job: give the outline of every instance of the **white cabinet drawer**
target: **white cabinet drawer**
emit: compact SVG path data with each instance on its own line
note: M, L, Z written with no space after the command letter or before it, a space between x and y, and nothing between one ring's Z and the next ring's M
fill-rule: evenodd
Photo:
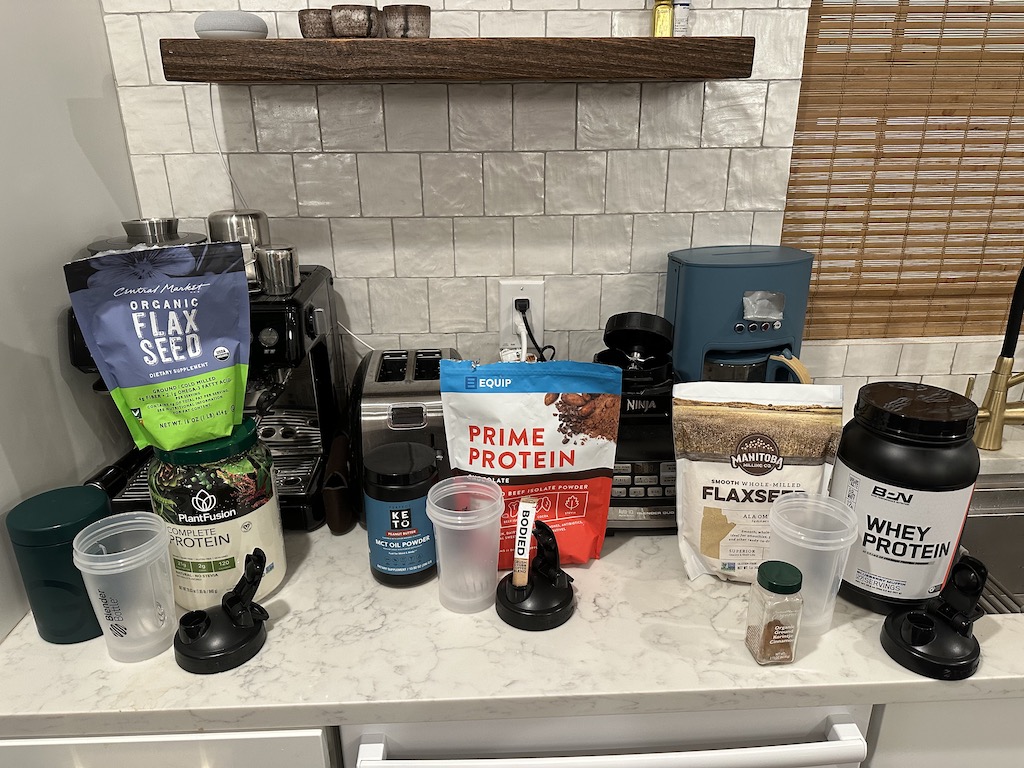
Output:
M108 768L112 766L139 765L148 768L305 768L331 768L328 736L325 729L161 735L112 736L72 738L0 739L0 765L21 768Z
M866 733L871 707L856 706L625 715L584 716L491 720L457 723L389 723L341 726L344 763L349 768L575 768L850 768L859 765L867 752Z

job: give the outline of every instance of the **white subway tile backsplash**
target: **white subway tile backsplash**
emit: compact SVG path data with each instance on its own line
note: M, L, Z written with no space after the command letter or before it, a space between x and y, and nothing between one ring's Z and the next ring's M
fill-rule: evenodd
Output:
M466 11L443 11L431 13L431 36L439 38L463 38L479 36L479 13Z
M550 152L546 155L545 178L545 213L548 215L603 212L604 208L604 199L606 175L606 152Z
M360 216L359 187L356 158L355 154L333 153L294 154L294 171L299 215L305 217L329 217Z
M162 60L160 52L160 40L167 38L195 38L194 24L198 13L143 13L139 15L150 78L152 84L167 84L168 82L163 76ZM153 130L160 130L157 126Z
M512 0L512 8L516 11L540 11L563 10L573 10L578 8L579 4L578 0Z
M803 9L770 9L766 10L747 10L743 12L743 23L742 34L754 36L758 40L772 41L767 45L755 46L753 69L751 77L755 79L796 79L801 77L807 24L807 11Z
M324 150L345 151L384 151L385 144L382 89L380 85L365 84L343 85L318 85L318 102L323 146Z
M545 329L574 331L579 330L591 330L599 327L600 315L601 277L597 275L581 275L579 276L550 276L545 278Z
M484 12L480 14L480 37L506 38L521 37L544 37L546 25L545 14L541 12L522 12L503 11L499 12Z
M956 343L951 369L951 374L968 374L991 371L1001 351L1002 341L993 340L991 341L965 341Z
M469 10L476 11L499 10L509 10L511 7L511 0L444 0L444 5L447 10Z
M693 12L692 7L688 20L691 35L696 37L717 36L737 36L743 34L743 18L744 12L740 10L708 10L702 9L698 12Z
M457 276L511 275L513 268L513 219L504 217L482 217L480 218L455 218L454 223L455 270Z
M956 344L948 342L942 343L912 343L903 345L897 371L898 374L936 375L950 375Z
M401 349L435 349L452 348L458 350L458 333L419 333L413 334L401 333L400 338ZM469 337L474 334L464 334Z
M104 18L115 81L118 86L141 85L148 85L150 81L141 29L137 15L108 15Z
M603 37L610 36L611 28L611 13L606 11L552 11L547 14L546 37Z
M595 355L606 347L603 338L603 330L596 331L570 331L568 335L569 339L567 356L559 347L560 359L568 359L584 361L592 361Z
M400 277L450 277L454 275L454 232L452 219L446 218L414 218L406 219L398 218L392 220L394 240L396 275Z
M666 187L669 154L667 150L621 150L608 152L608 166L606 200L606 211L610 213L632 213L657 212L665 210Z
M297 13L293 12L281 12L272 14L277 26L276 33L276 37L297 39L302 37L298 22ZM268 27L275 28L268 21Z
M429 309L428 280L421 278L394 278L385 280L373 279L369 281L370 311L372 325L374 334L411 333L424 333L432 331L429 325Z
M334 268L334 289L338 296L337 308L338 312L338 321L351 332L357 334L368 334L372 332L370 318L368 280L364 278L351 278L342 271ZM349 368L350 375L355 368Z
M512 150L512 86L508 84L453 84L448 87L448 103L450 127L450 143L452 151Z
M131 166L140 207L140 216L145 217L156 217L160 218L170 216L173 209L171 203L170 192L163 155L139 155L130 157Z
M709 81L705 87L704 115L701 137L701 147L755 147L761 144L765 120L765 108L768 89L768 82L718 81Z
M651 29L651 16L649 11L612 11L612 37L645 37L650 35Z
M237 10L239 7L238 0L171 0L171 9L177 11L195 11L228 10Z
M316 87L312 85L278 85L253 85L251 91L257 145L260 152L293 152L318 151L322 149Z
M643 148L679 148L698 147L700 143L704 90L704 83L677 82L653 83L644 83L642 87L642 100L640 113L639 146Z
M486 317L486 277L466 277L464 278L436 278L428 280L428 294L430 310L430 332L435 333L485 332L487 328Z
M726 208L730 210L784 210L788 186L791 152L790 148L759 148L755 149L733 149L731 155Z
M573 216L531 216L514 218L514 274L526 276L554 274L568 274L572 272L573 224Z
M844 372L844 376L868 377L887 376L896 376L902 348L901 344L884 344L851 345L848 350Z
M847 345L828 342L806 341L802 343L799 357L816 381L821 378L839 378L844 375L847 353Z
M610 316L620 313L636 311L654 314L657 310L658 288L658 274L605 275L602 279L600 322L602 328Z
M250 90L247 86L203 85L185 85L184 90L194 152L219 152L228 153L257 151ZM211 113L211 99L214 111Z
M273 217L298 216L298 211L295 181L291 155L267 154L236 154L230 156L228 161L232 176L238 188L236 192L244 196L244 206L261 210ZM243 200L238 200L239 205L243 205Z
M483 186L482 155L474 153L421 154L424 214L428 216L483 216Z
M518 83L513 85L513 110L512 121L514 150L525 151L571 149L575 147L576 123L576 83Z
M181 218L188 217L207 217L211 212L235 207L230 182L220 158L214 154L169 154L164 159L174 216Z
M763 245L780 245L781 241L784 219L784 211L759 211L754 213L754 220L751 240L752 244Z
M131 154L190 153L193 151L184 96L181 86L145 86L119 89L122 116L128 148ZM154 126L160 126L159 130L153 130Z
M725 206L729 166L729 149L682 149L670 151L666 206L668 211L710 211L723 210Z
M239 0L238 5L241 10L250 12L265 11L295 11L309 7L309 0ZM227 0L233 2L236 0Z
M742 245L751 244L753 220L753 214L749 212L711 212L707 213L695 213L691 243L692 248L723 245Z
M543 214L544 210L544 153L501 152L483 154L484 193L485 214L490 216Z
M275 243L286 243L295 247L295 252L301 265L318 265L328 267L334 274L335 268L329 219L294 218L274 218L270 220L271 241Z
M800 80L787 80L769 83L768 87L763 146L770 147L793 147L797 112L801 84Z
M358 153L357 158L362 216L418 216L423 214L423 199L420 172L420 158L418 154L398 153Z
M107 13L134 13L167 11L171 9L170 0L102 0L102 4L103 10Z
M630 264L630 251L632 235L632 217L625 215L583 215L575 217L573 245L573 274L608 274L629 272Z
M579 8L586 10L640 10L645 8L646 4L645 0L579 0Z
M640 83L580 83L576 94L578 102L576 146L581 149L632 149L638 147L640 104Z
M386 141L388 151L433 151L450 149L447 87L442 84L418 84L384 84L383 89Z
M462 359L473 360L480 364L497 362L499 335L496 331L492 333L463 333L457 334L457 349Z
M391 221L387 219L358 219L338 218L329 220L334 253L334 261L337 275L348 277L393 278L396 273ZM382 331L374 325L374 332L392 332ZM378 279L370 282L383 282Z
M646 273L667 272L668 253L690 247L693 224L693 213L667 213L638 215L634 216L633 235L630 268L631 272Z

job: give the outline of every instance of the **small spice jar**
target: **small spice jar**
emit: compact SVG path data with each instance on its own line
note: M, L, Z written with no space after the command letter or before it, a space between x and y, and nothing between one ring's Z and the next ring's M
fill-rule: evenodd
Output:
M757 663L763 665L788 663L794 661L803 602L800 592L802 584L802 574L797 567L789 563L773 560L762 562L758 569L756 581L751 585L748 607L746 637L746 644Z

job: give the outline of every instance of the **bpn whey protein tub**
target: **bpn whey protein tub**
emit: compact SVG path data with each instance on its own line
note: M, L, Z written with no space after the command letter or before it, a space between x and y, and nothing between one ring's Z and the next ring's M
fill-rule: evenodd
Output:
M843 429L829 495L848 505L859 518L859 537L853 544L839 593L850 602L880 613L925 602L939 593L953 563L980 467L979 452L972 439L979 409L972 401L956 393L929 385L901 382L875 382L860 388L853 418Z

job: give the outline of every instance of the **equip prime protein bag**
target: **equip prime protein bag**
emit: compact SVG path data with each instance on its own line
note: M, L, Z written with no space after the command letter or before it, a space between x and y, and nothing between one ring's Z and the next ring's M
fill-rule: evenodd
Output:
M503 514L498 566L500 570L512 569L516 514L519 499L528 495L537 498L536 518L548 524L556 535L561 563L584 563L599 556L606 529L617 436L621 387L621 369L601 364L566 361L537 363L513 362L478 365L473 362L444 359L440 361L440 386L444 423L451 467L454 473L488 477L502 485L506 507Z
M167 451L225 436L242 420L249 355L249 298L241 246L235 242L113 251L66 264L64 269L74 313L98 369L138 448L152 445Z
M797 491L826 493L842 428L842 387L800 384L713 382L707 381L674 385L672 418L677 472L676 512L679 544L688 578L710 573L727 580L751 582L767 552L770 535L768 519L772 503L783 494Z

